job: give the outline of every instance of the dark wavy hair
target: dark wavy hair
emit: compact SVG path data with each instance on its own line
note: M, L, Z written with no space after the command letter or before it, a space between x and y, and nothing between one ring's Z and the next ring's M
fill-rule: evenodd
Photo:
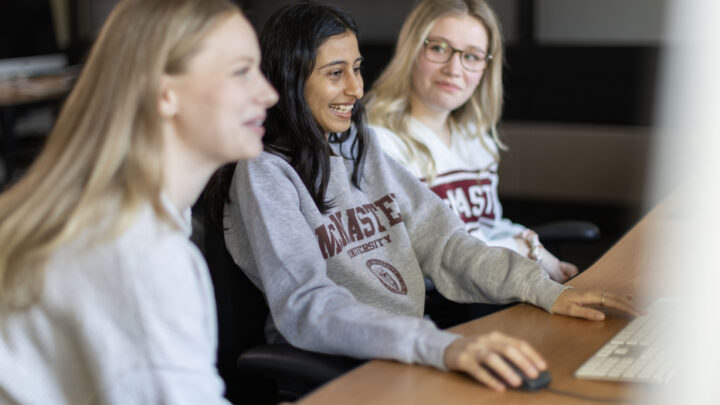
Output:
M325 213L333 206L333 202L325 197L330 175L330 149L323 130L314 119L305 98L306 82L314 69L318 48L331 37L350 31L357 37L357 27L352 17L337 6L309 1L297 1L287 5L273 14L263 28L259 36L262 55L261 68L281 96L279 102L269 110L266 122L266 135L263 140L267 151L285 157L295 169L313 198L316 205L321 212ZM361 100L356 100L351 119L357 134L350 149L350 156L343 156L353 161L352 183L359 188L365 151L366 133L365 111ZM344 133L330 134L329 142L344 143L351 135L352 128Z
M354 130L356 135L349 148L339 148L343 157L353 161L352 184L359 189L362 176L367 135L368 131L364 106L361 100L357 100L353 108L351 119L353 126L345 133L332 133L326 140L325 133L313 116L305 98L305 85L315 66L317 50L328 38L349 31L358 36L357 26L353 18L336 5L300 0L289 4L276 11L265 24L259 37L262 56L261 69L279 94L279 102L269 110L265 124L266 132L263 141L266 151L285 158L297 172L321 212L326 213L334 206L334 201L325 198L330 176L330 157L332 153L328 142L342 143L348 140ZM229 201L229 192L235 165L226 165L214 176L205 192L205 199L213 221L221 221L224 204Z

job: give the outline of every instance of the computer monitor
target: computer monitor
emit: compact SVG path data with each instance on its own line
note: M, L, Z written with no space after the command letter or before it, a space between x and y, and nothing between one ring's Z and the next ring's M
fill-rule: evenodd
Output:
M60 48L57 39L50 0L2 0L0 15L0 79L9 79L17 77L26 77L58 71L67 65L67 58Z

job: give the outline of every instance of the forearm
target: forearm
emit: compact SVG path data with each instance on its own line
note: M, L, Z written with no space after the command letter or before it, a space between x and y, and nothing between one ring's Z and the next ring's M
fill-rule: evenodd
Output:
M442 256L442 266L449 270L440 274L441 278L439 283L433 278L437 287L441 293L451 295L447 298L468 302L480 300L485 302L504 303L518 301L531 303L549 311L553 303L565 287L550 280L545 272L535 263L508 249L486 246L467 233L457 232L449 239ZM457 286L454 290L450 286Z
M407 363L417 363L444 369L443 354L446 348L458 335L438 330L431 322L424 319L394 314L356 301L348 291L335 285L320 286L316 285L306 285L294 290L284 298L275 291L267 291L273 302L271 309L276 326L289 343L304 349L333 354L340 354L360 358L379 358L392 359Z

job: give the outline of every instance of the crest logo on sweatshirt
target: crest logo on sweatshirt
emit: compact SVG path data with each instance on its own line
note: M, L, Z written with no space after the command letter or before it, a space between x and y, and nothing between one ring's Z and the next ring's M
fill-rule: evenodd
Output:
M377 259L371 259L366 262L367 268L372 272L387 289L396 294L403 295L407 295L407 287L402 277L395 267L388 263Z

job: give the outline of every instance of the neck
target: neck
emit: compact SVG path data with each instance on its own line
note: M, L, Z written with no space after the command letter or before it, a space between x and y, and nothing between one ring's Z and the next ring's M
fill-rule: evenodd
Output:
M426 126L447 145L450 145L451 135L448 122L450 111L446 110L441 110L430 108L419 100L414 94L411 94L410 101L411 110L410 115L420 121Z
M164 133L163 180L163 191L176 208L181 212L192 206L200 195L210 177L218 167L217 165L202 159L186 145L172 132L172 128L166 127Z

